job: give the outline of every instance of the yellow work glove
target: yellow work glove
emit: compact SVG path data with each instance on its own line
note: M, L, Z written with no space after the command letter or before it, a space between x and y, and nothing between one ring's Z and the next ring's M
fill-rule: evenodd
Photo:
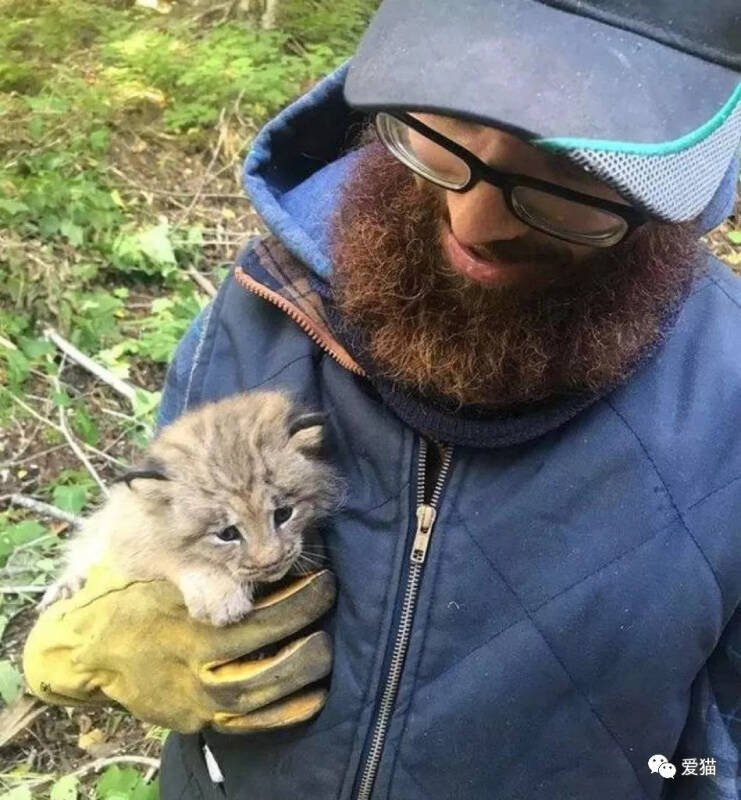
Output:
M140 719L187 734L209 726L221 732L251 732L287 726L308 719L322 708L326 699L326 688L304 688L326 676L331 670L331 642L327 633L319 631L296 638L270 657L249 659L252 652L280 641L313 623L332 606L335 596L335 578L327 569L298 579L289 586L260 600L244 620L226 627L213 627L189 618L180 592L166 581L130 581L118 576L104 565L93 568L83 589L69 599L59 601L43 612L29 635L24 652L25 677L32 692L45 702L62 705L111 705L115 700Z

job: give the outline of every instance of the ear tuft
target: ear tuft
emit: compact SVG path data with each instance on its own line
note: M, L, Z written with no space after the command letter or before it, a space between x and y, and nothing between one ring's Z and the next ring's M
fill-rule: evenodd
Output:
M327 420L327 415L320 412L313 412L298 416L289 423L289 444L300 451L314 454L320 450L322 443L324 426Z
M159 463L154 461L148 461L140 467L128 471L112 480L111 484L125 482L130 490L132 488L130 483L134 480L149 480L168 481L171 479L165 474L163 466Z

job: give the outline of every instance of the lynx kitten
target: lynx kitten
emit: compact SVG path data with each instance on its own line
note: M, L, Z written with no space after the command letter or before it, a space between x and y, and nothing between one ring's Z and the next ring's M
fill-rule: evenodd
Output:
M324 417L320 414L301 414L286 395L274 391L236 395L187 413L159 433L146 450L142 466L117 479L105 504L87 519L68 544L65 569L59 580L47 591L41 603L42 608L80 589L91 566L104 560L126 576L138 579L164 578L179 587L191 617L220 627L235 621L251 611L255 583L277 581L287 573L315 565L319 554L303 541L318 520L338 506L342 484L334 470L320 456Z

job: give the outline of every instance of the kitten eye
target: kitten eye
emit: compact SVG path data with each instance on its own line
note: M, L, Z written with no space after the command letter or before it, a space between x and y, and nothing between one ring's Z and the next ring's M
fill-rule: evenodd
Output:
M285 522L292 516L293 512L293 508L289 506L284 506L276 509L273 513L274 523L276 527L279 526Z
M231 525L216 534L216 535L221 541L230 542L239 540L242 538L237 526Z

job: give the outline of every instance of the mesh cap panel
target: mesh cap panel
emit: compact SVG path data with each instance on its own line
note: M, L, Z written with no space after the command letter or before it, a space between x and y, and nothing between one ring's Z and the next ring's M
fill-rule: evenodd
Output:
M580 146L549 146L610 185L623 196L657 217L666 221L679 222L695 218L710 202L741 142L741 101L722 124L706 137L687 147L676 152L658 153L627 152L623 149Z

